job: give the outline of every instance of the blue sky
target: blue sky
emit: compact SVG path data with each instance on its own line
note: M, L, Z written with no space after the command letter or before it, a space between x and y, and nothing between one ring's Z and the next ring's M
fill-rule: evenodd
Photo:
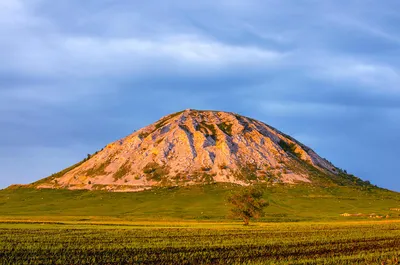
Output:
M213 0L195 1L173 0L160 1L62 0L0 0L0 160L0 188L16 183L28 183L65 168L113 141L127 135L167 114L188 108L232 111L261 120L295 137L341 168L382 187L400 191L399 155L400 143L400 2L396 0L377 1L359 0L302 0L296 1L274 0Z

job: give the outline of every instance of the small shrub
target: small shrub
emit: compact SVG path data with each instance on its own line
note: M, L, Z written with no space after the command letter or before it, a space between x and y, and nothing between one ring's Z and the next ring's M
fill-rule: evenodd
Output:
M140 132L142 133L138 133L140 134L138 135L141 140L145 139L150 133L146 132Z
M211 169L211 167L202 167L201 170L204 171L210 171Z
M221 164L218 166L220 170L228 169L228 166L225 164Z
M198 178L198 182L199 181L203 183L209 184L214 183L214 177L217 175L215 174L204 173L200 175L200 178Z

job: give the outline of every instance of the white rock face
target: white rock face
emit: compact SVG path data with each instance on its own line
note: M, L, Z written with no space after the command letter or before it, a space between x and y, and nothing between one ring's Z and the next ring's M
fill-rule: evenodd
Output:
M38 188L97 189L108 189L116 191L136 191L160 185L183 185L204 182L231 182L245 185L252 182L258 181L281 182L286 183L311 182L304 165L312 166L323 171L333 173L336 169L332 164L318 156L314 151L275 129L261 122L232 113L213 111L186 110L165 117L154 123L122 139L108 145L102 150L80 165L67 172L61 176L51 177L41 182Z

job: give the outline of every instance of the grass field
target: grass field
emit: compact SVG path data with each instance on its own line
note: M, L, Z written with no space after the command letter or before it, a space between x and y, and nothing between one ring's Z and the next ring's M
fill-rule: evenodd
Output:
M400 195L396 193L376 188L340 187L318 187L302 185L265 187L265 199L270 202L265 217L247 227L243 226L240 221L228 219L229 206L226 202L227 195L239 187L231 184L216 184L174 188L162 188L136 193L118 193L99 191L42 190L21 188L0 190L0 264L399 264L400 252L400 213L389 208L400 208ZM381 219L362 217L344 217L339 214L346 213L378 214L385 217Z
M135 193L119 193L100 191L41 190L20 188L0 190L0 220L17 220L64 221L68 220L75 221L127 221L150 220L199 220L226 221L230 206L226 202L226 196L231 191L237 189L237 186L230 184L217 184L213 185L203 185L175 188L163 188ZM291 186L278 186L265 188L265 199L269 201L270 205L266 210L266 215L261 221L275 222L312 221L331 221L354 220L355 217L340 217L341 213L358 213L369 214L373 213L383 216L390 215L390 219L399 218L400 212L390 211L390 208L400 208L400 194L385 190L374 188L366 190L355 187L317 187L302 185Z
M48 224L4 223L0 224L0 264L399 264L400 254L400 221L383 221L336 222L322 223L305 222L297 223L259 223L246 227L236 223L149 222L135 223L127 223L118 225Z

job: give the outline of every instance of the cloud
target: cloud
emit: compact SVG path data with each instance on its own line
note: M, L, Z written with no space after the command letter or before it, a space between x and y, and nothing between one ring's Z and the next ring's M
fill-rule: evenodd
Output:
M315 76L318 78L326 78L333 81L351 82L353 84L361 85L365 88L374 88L376 92L383 92L400 93L400 71L392 66L384 65L377 63L365 63L360 61L348 59L330 60L328 58L320 69L316 71Z
M341 27L349 29L350 28L360 31L378 38L381 38L395 43L400 44L400 37L395 33L388 32L375 25L371 25L367 18L355 18L351 16L336 15L328 17L332 22Z
M284 116L294 117L298 116L311 118L313 117L322 118L326 119L327 117L332 116L350 115L351 112L357 111L357 109L353 107L341 105L334 104L316 103L305 103L285 101L281 102L278 101L268 102L261 103L260 109L276 117L286 117Z
M8 65L2 67L19 71L28 71L32 74L45 75L53 74L57 75L88 76L104 74L111 75L122 75L128 73L135 75L158 71L170 71L174 69L167 66L183 67L180 71L190 68L196 68L192 71L219 71L219 69L232 68L239 66L244 67L267 66L278 62L286 55L276 51L251 47L235 46L195 36L170 36L169 38L157 40L132 38L124 39L112 39L81 37L61 37L50 40L32 40L28 43L29 47L24 46L15 48L12 54Z
M378 156L376 164L362 165L362 161L369 161L368 152L383 153L382 157L395 157L396 143L392 142L400 132L396 118L400 104L399 51L399 29L398 2L390 0L383 5L374 2L334 0L320 1L302 0L297 4L286 0L212 1L191 2L180 0L159 1L92 1L60 0L55 4L48 0L5 0L0 2L0 35L5 37L0 40L0 137L0 158L12 153L7 163L14 161L28 161L23 148L32 148L37 155L53 156L63 150L70 161L82 157L80 145L95 149L146 125L167 114L184 108L219 109L237 112L260 119L311 144L313 148L351 172L360 172L372 180L383 171L389 176L381 183L387 186L392 182L393 166ZM45 159L36 159L33 163L51 173ZM30 173L21 169L14 173L9 167L6 174L18 177ZM372 149L368 151L362 146L368 144L368 139L374 139ZM26 179L34 180L35 176Z
M167 39L156 40L130 39L109 39L75 38L66 40L64 49L71 55L76 56L80 62L87 62L93 66L104 67L109 63L111 68L119 64L129 69L139 70L146 67L146 62L153 60L157 62L162 60L169 64L196 66L203 68L198 70L210 69L219 70L217 68L232 67L238 64L245 65L254 65L267 64L278 61L285 55L278 52L252 47L246 47L234 46L213 41L194 36L172 36ZM118 73L125 70L117 68ZM106 69L109 71L113 69Z

